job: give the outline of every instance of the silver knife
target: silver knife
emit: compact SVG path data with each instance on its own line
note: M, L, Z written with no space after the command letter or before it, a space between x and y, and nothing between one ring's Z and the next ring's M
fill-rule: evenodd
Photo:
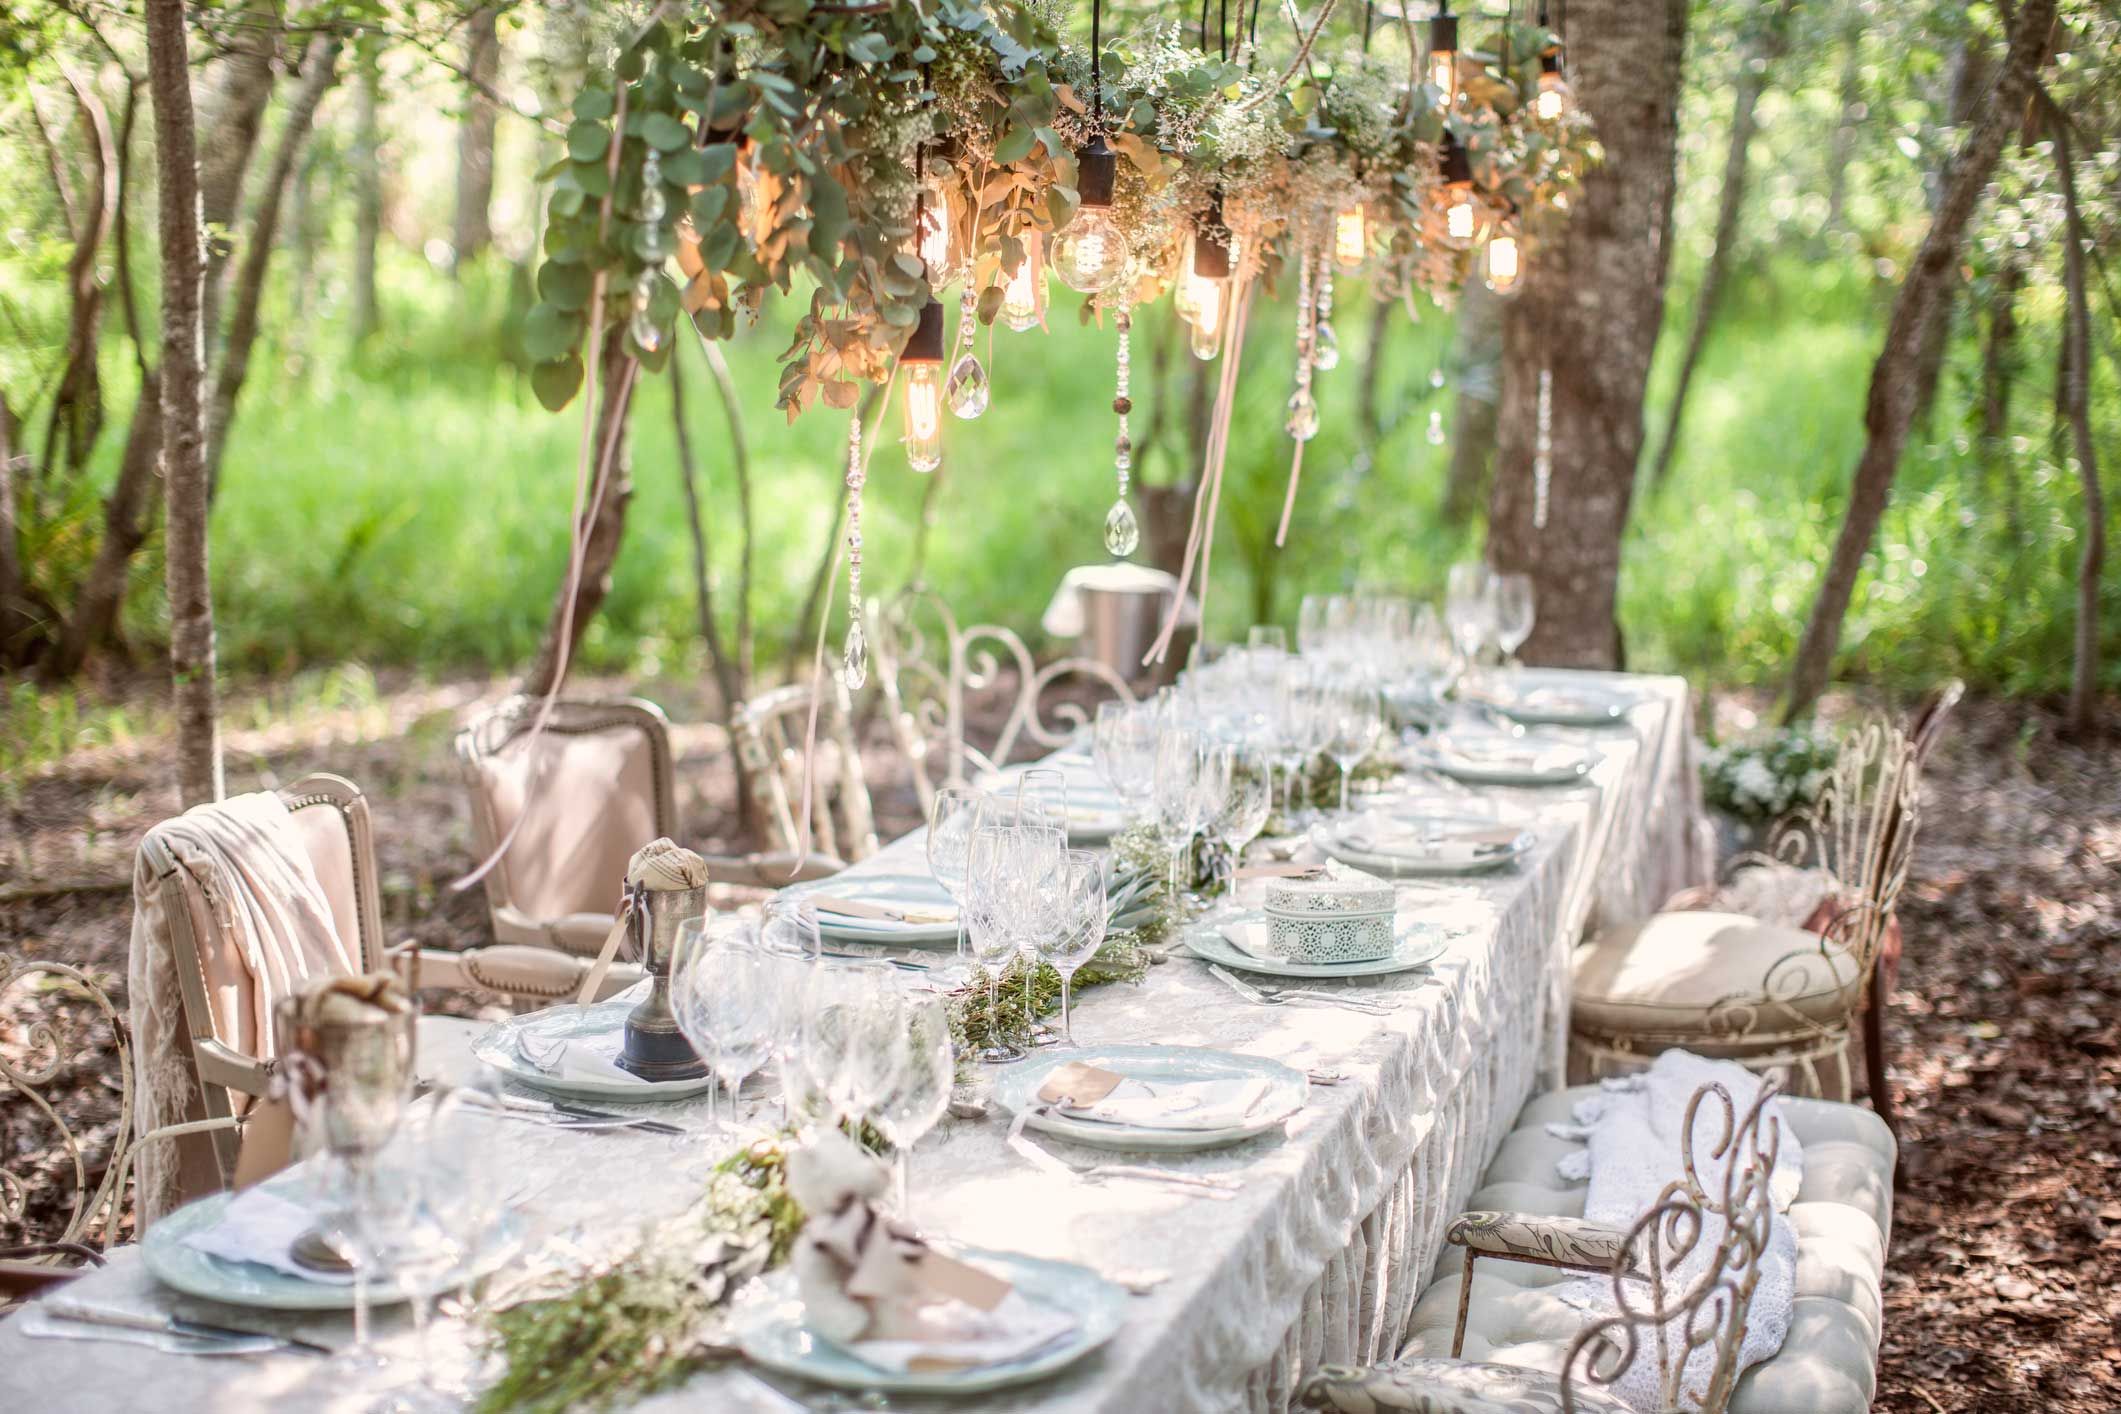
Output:
M179 1317L114 1310L62 1298L54 1298L41 1303L47 1316L89 1324L152 1332L191 1339L235 1341L269 1340L276 1347L284 1347L318 1355L332 1355L330 1348L314 1342L266 1331L226 1326Z

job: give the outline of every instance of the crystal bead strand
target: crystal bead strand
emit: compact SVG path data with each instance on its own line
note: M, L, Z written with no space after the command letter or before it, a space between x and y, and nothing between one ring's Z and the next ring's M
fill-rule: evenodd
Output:
M664 336L651 311L658 269L662 261L661 224L668 208L662 190L659 156L652 148L645 157L642 169L642 190L637 209L638 219L646 228L640 239L639 248L645 262L634 283L629 331L635 343L643 352L654 353L659 347Z
M1313 279L1313 252L1307 230L1299 237L1298 266L1296 388L1288 401L1285 429L1293 439L1305 443L1317 434L1319 421L1317 406L1311 390L1312 382L1316 303Z
M946 381L945 397L952 414L963 420L977 419L988 409L990 397L990 387L988 375L973 349L977 326L975 293L968 275L961 297L958 331L958 352Z
M1340 358L1336 334L1332 321L1334 293L1334 260L1330 251L1321 249L1318 260L1316 329L1314 335L1311 362L1315 371L1329 371L1336 367Z
M1139 524L1128 498L1131 481L1132 449L1129 421L1131 409L1130 382L1130 345L1131 313L1124 307L1118 311L1115 321L1117 335L1114 410L1117 417L1117 430L1114 447L1117 495L1105 521L1104 541L1108 552L1119 559L1130 556L1140 544Z
M1534 465L1534 487L1535 495L1533 523L1535 529L1542 530L1547 526L1551 472L1551 398L1552 380L1550 367L1542 367L1539 376Z
M862 455L861 413L857 409L850 421L847 470L845 476L847 495L847 522L846 543L849 567L848 625L842 660L842 681L850 691L861 689L866 680L868 660L861 588L862 554L861 513L865 471Z

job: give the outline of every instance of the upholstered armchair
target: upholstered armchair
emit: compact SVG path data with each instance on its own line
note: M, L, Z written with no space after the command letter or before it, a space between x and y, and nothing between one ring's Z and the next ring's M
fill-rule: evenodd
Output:
M1583 1221L1584 1186L1559 1178L1556 1163L1582 1144L1548 1132L1597 1087L1578 1087L1532 1101L1504 1143L1469 1211L1447 1224L1445 1239L1466 1252L1459 1269L1439 1277L1419 1296L1398 1358L1373 1368L1326 1367L1304 1383L1298 1407L1348 1414L1568 1414L1621 1414L1631 1408L1606 1390L1645 1361L1664 1410L1733 1414L1859 1414L1873 1396L1882 1311L1880 1281L1890 1217L1892 1138L1877 1117L1850 1105L1790 1098L1779 1100L1780 1120L1803 1146L1802 1181L1784 1215L1797 1240L1789 1333L1775 1356L1740 1370L1738 1356L1776 1199L1765 1179L1781 1137L1756 1104L1740 1117L1705 1120L1703 1132L1730 1135L1728 1151L1746 1157L1720 1170L1694 1163L1628 1228ZM1588 1274L1614 1281L1618 1315L1587 1313L1565 1288ZM1715 1353L1689 1370L1684 1364L1680 1332ZM1721 1086L1696 1092L1693 1106L1730 1106ZM1695 1241L1710 1244L1709 1260L1681 1264Z
M1788 1073L1791 1092L1844 1100L1851 1098L1851 1040L1860 1017L1867 1034L1871 1098L1890 1117L1878 1040L1883 979L1898 951L1897 903L1919 824L1920 767L1961 687L1955 682L1931 699L1906 730L1875 720L1848 736L1818 802L1779 826L1766 853L1738 859L1735 874L1716 888L1680 898L1647 920L1603 930L1575 951L1568 1078L1580 1082L1640 1068L1662 1050L1677 1047L1742 1062L1755 1071Z

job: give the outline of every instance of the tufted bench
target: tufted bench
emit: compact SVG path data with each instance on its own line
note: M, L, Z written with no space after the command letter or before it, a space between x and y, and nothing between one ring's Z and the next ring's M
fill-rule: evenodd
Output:
M1778 1356L1747 1371L1736 1384L1731 1414L1840 1414L1867 1410L1875 1389L1876 1358L1882 1330L1881 1277L1890 1229L1895 1144L1884 1123L1868 1110L1828 1101L1783 1097L1780 1113L1804 1146L1804 1181L1787 1215L1797 1239L1796 1291L1788 1336ZM1476 1267L1462 1359L1557 1372L1584 1316L1554 1293L1573 1273L1493 1259ZM1471 1200L1471 1209L1580 1217L1586 1185L1560 1179L1555 1163L1582 1145L1547 1134L1548 1121L1567 1123L1577 1102L1597 1093L1595 1085L1553 1092L1528 1103ZM1401 1359L1450 1357L1463 1271L1455 1264L1419 1298ZM1360 1408L1322 1388L1312 1398L1318 1408ZM1376 1401L1372 1383L1370 1408L1395 1407Z

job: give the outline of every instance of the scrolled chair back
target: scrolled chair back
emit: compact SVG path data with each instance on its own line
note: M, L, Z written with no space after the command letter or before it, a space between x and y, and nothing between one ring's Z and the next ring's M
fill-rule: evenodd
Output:
M806 744L812 743L812 688L806 684L794 684L769 691L738 706L731 716L731 738L755 803L769 833L770 848L793 856L804 852L851 863L874 853L878 845L871 801L851 719L849 695L836 674L827 674L826 694L817 704L814 749L806 756ZM800 850L806 775L810 794L808 851Z
M456 752L471 794L474 849L483 860L508 843L497 862L482 876L497 940L595 956L608 932L632 852L650 840L676 834L674 769L667 718L655 704L637 698L557 701L542 731L532 733L540 699L516 695L477 715L456 736Z

